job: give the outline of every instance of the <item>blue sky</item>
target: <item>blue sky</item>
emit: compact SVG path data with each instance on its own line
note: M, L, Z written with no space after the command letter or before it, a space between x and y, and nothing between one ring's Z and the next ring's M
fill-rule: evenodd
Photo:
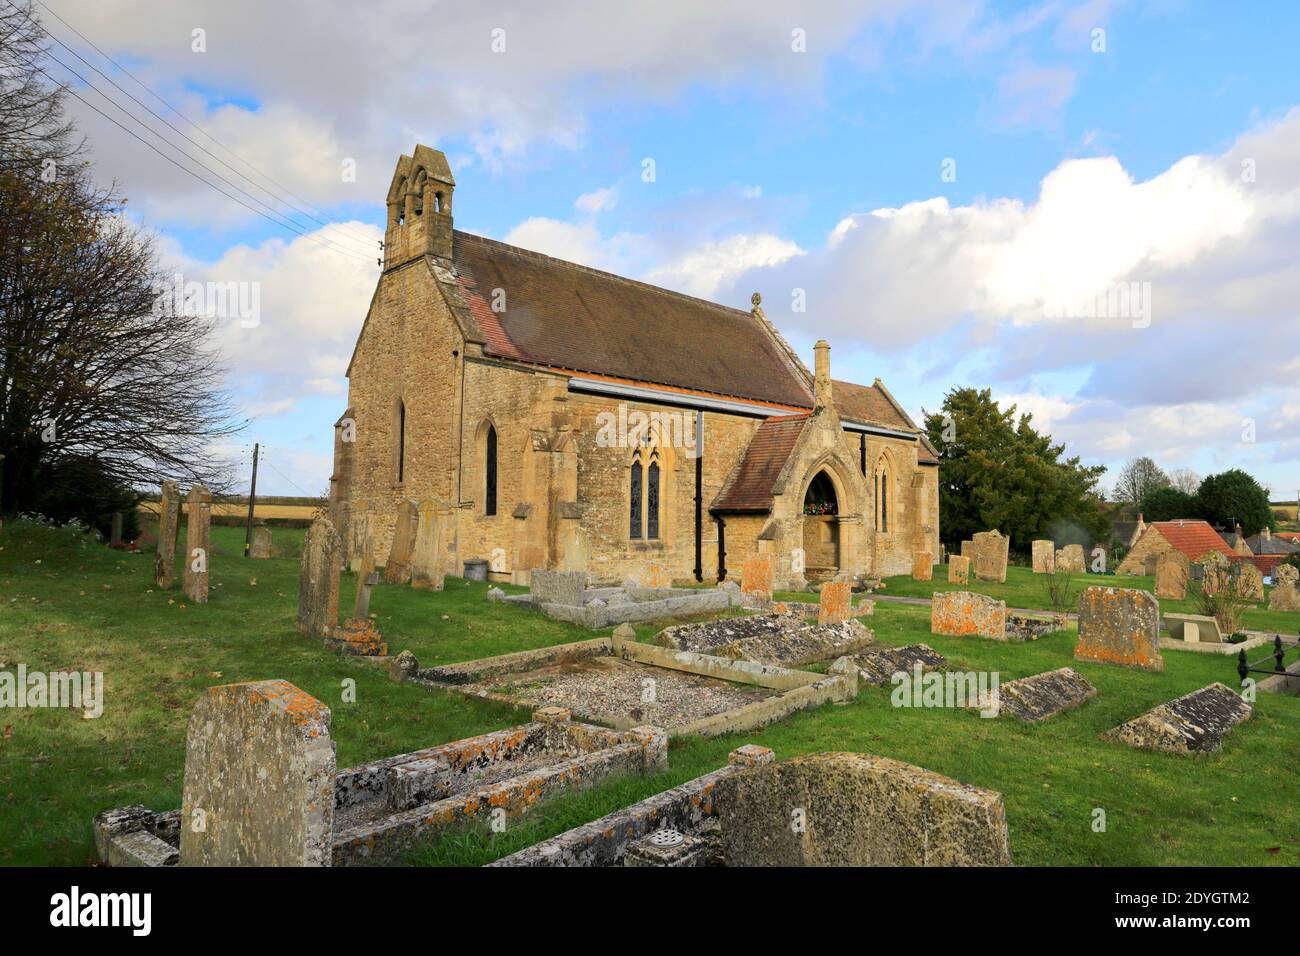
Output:
M364 246L379 236L385 191L395 158L421 141L448 153L457 179L456 226L743 307L753 290L806 360L817 337L830 339L835 376L868 382L878 374L911 411L937 407L947 387L976 384L1026 408L1075 454L1113 469L1139 453L1203 475L1236 464L1288 498L1300 482L1300 403L1295 240L1300 234L1300 132L1294 64L1300 14L1291 4L1064 2L693 3L535 4L322 3L226 4L47 1L50 31L126 85L130 82L73 35L75 28L253 166L302 197L331 228L319 231L357 254L328 250L255 217L165 164L117 129L82 111L101 175L122 182L137 218L159 233L168 257L188 276L260 282L264 314L258 329L219 331L233 367L231 389L252 419L246 438L269 445L259 490L275 494L321 493L328 477L332 422L347 404L341 375L378 273ZM1045 303L1091 301L1124 282L1150 288L1151 322L1070 314L1049 321ZM793 289L806 291L807 313L790 310ZM338 174L347 159L356 161L355 183ZM654 159L655 182L642 181L644 159ZM505 50L492 52L495 29L504 30Z

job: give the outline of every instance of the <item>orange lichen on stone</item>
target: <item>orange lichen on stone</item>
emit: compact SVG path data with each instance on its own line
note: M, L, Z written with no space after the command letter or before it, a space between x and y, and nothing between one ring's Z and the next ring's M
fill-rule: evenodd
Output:
M823 584L819 597L818 625L838 624L848 620L851 615L851 588L847 581L831 581Z

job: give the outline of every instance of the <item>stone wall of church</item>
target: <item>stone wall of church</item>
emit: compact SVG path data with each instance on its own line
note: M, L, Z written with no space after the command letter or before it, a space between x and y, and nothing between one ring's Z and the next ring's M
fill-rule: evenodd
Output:
M425 264L420 260L383 274L352 364L349 382L349 402L356 423L350 487L352 531L368 527L375 559L382 564L389 550L398 503L405 498L419 502L426 498L453 500L457 418L449 413L455 404L460 359L452 352L463 352L463 341ZM406 406L405 458L399 482L397 462L398 451L399 401Z

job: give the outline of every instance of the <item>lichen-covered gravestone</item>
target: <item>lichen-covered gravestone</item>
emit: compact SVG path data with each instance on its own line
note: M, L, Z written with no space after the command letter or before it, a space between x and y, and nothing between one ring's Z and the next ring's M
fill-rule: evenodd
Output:
M180 843L180 863L184 866L327 866L331 865L336 767L329 708L285 680L271 680L211 687L195 707L188 726Z
M186 597L195 604L208 603L211 493L200 482L192 487L186 499L186 552L182 575L182 589Z
M852 617L851 597L852 593L849 583L845 581L831 581L823 584L819 596L818 625L838 624L848 620Z
M762 554L747 559L742 566L741 592L762 601L771 601L773 593L773 563L770 555Z
M931 629L934 634L958 636L976 635L997 640L1006 640L1006 602L988 596L972 592L961 591L933 592L931 606L932 614Z
M1186 598L1189 564L1185 555L1178 551L1171 551L1157 556L1155 594L1160 599L1182 600Z
M948 583L969 584L970 561L969 557L958 555L950 555L948 569Z
M1240 561L1239 566L1237 584L1237 592L1249 600L1260 601L1264 600L1264 589L1263 576L1259 569L1252 563L1248 561Z
M1012 864L1002 794L968 785L890 758L858 753L817 753L747 770L719 780L714 791L720 815L725 860L728 866L997 866Z
M1163 670L1163 658L1159 649L1159 605L1154 596L1147 592L1129 589L1089 587L1080 594L1079 625L1079 640L1073 653L1077 660L1117 664L1148 670Z
M162 590L170 589L174 583L174 572L175 554L178 534L180 501L178 485L174 480L162 481L157 552L155 559L155 585Z
M418 507L411 500L403 500L398 507L393 536L388 557L384 567L384 582L392 584L404 584L409 581L411 574L411 565L419 519Z
M1028 722L1039 722L1078 707L1097 694L1096 688L1073 668L1065 667L1056 670L1033 675L1001 684L997 693L996 715L1009 715ZM979 709L984 709L983 704L978 704Z
M1032 554L1032 571L1036 574L1050 574L1055 572L1055 544L1053 540L1047 539L1042 539L1031 542Z
M976 578L982 581L1005 583L1009 548L1009 538L996 530L974 534L972 540L972 564Z
M1055 570L1059 570L1074 573L1086 573L1086 560L1083 546L1079 544L1070 544L1057 551L1055 557Z
M932 556L930 551L914 552L911 575L913 580L928 581L932 579L933 573L933 565Z
M1253 706L1225 685L1217 682L1157 707L1103 734L1104 739L1121 741L1135 748L1184 755L1217 751L1221 748L1223 739L1237 724L1249 719L1253 712Z
M307 636L326 638L331 636L338 625L339 580L342 548L340 537L327 517L321 516L313 522L304 539L301 561L297 629Z
M1274 586L1269 595L1269 610L1276 611L1300 611L1300 594L1297 590L1297 579L1300 574L1294 566L1286 564L1280 564L1273 571Z
M272 534L269 528L263 525L254 527L252 531L252 538L250 546L250 559L270 559L272 550Z
M554 604L573 607L581 607L584 603L584 593L587 582L587 573L583 571L551 571L536 569L530 575L530 598L536 604Z

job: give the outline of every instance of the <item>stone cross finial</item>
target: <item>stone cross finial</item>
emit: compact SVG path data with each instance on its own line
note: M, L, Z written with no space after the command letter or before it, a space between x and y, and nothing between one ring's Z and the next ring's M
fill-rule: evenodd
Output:
M756 291L751 296L751 304L754 309L758 309L761 304L762 298L760 293Z
M815 361L814 396L816 409L828 407L832 404L832 393L829 356L830 346L825 340L820 340L814 345Z

